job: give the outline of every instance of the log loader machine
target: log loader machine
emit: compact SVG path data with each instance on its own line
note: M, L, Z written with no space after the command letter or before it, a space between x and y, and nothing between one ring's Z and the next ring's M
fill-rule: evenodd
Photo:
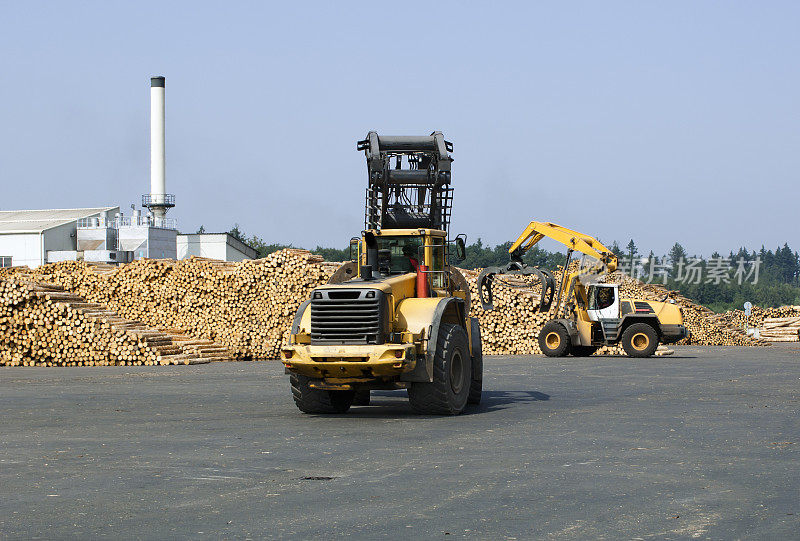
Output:
M553 223L532 221L509 248L510 260L506 267L488 267L479 276L477 286L483 310L493 310L492 283L497 275L535 275L541 286L540 311L554 311L554 317L543 326L538 338L540 348L545 355L553 357L566 355L585 356L591 355L602 345L621 345L630 357L649 357L654 353L659 343L672 343L688 336L689 332L684 325L681 309L667 298L657 302L640 299L620 298L619 284L602 283L598 280L602 274L615 271L618 263L616 255L597 240L592 237ZM526 265L523 261L524 254L546 236L563 244L568 248L558 293L555 293L555 280L549 271ZM570 271L571 256L576 251L593 259L595 263ZM566 299L562 307L562 293Z
M427 136L381 136L371 131L364 140L357 142L357 149L365 152L368 176L365 211L365 227L360 236L350 240L354 260L340 267L326 285L315 288L296 312L288 344L281 348L282 361L290 377L291 391L297 407L305 413L345 413L352 404L368 405L370 390L406 389L412 409L423 414L460 414L469 403L480 403L482 387L482 356L480 330L477 319L468 317L470 300L468 284L458 270L450 266L451 260L464 258L464 236L447 240L452 202L451 169L453 147L439 131Z

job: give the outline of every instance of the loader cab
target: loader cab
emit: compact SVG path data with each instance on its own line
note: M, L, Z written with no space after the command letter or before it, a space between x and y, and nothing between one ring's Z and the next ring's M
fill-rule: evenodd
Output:
M419 272L419 267L424 266L425 272L429 274L431 287L435 289L443 289L447 288L446 268L448 264L448 250L447 233L441 230L431 229L385 229L365 231L359 244L359 265L367 265L367 234L373 235L377 245L377 274L385 277L415 272Z
M620 310L619 289L617 284L593 284L588 287L588 307L587 312L590 320L594 321L598 321L606 319L618 319L620 316Z
M377 237L378 245L378 269L381 274L386 275L393 275L402 274L410 272L416 272L419 265L424 264L423 259L420 254L424 242L423 238L419 236L382 235Z

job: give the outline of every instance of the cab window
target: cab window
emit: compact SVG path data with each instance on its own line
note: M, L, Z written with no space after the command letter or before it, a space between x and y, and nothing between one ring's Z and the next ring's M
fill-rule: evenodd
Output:
M384 274L402 274L416 271L415 265L419 264L420 254L422 243L420 237L408 236L377 236L378 250L378 261L379 271Z
M431 273L431 283L434 288L446 288L446 278L444 273L445 267L445 252L446 248L443 237L431 237L430 241L431 259L429 265Z
M601 310L609 307L613 305L615 301L615 293L614 288L611 287L591 286L590 304L589 309Z

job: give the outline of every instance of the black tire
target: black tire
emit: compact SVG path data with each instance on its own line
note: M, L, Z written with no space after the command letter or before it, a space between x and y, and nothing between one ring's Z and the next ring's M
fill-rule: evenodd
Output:
M539 334L538 341L541 349L544 354L550 357L562 357L568 355L571 349L571 340L566 328L561 323L554 321L550 321L544 325Z
M634 323L625 329L622 336L622 346L628 356L641 358L646 357L650 357L655 351L659 344L658 334L652 325L645 323Z
M370 392L367 388L366 390L360 390L355 392L354 399L352 405L359 406L370 406Z
M473 351L474 362L472 367L473 371L467 403L470 404L476 405L480 404L482 395L483 360L482 353L482 347L479 343L476 350Z
M415 412L425 414L456 415L462 413L467 404L471 387L471 359L469 353L467 334L461 326L442 323L440 327L433 367L433 382L413 382L408 390L410 405Z
M482 395L482 380L476 380L471 380L469 393L467 403L471 405L479 405L481 401Z
M290 379L291 388L294 401L298 408L305 413L345 413L350 407L353 401L355 395L355 391L332 391L313 389L309 386L309 378L301 375L291 374Z
M570 351L571 355L578 357L583 357L590 356L598 350L598 346L579 346L573 345Z

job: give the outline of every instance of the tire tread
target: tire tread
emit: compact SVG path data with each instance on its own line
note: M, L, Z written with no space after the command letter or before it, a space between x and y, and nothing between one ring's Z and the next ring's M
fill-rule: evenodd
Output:
M621 341L623 348L628 356L638 358L644 358L652 356L659 344L659 338L658 333L654 327L647 323L634 323L629 326L623 332ZM631 337L639 332L644 332L648 334L650 339L650 345L646 350L640 351L636 350L631 344Z
M455 347L454 343L459 333L463 339L463 343L466 343L466 334L461 326L450 324L441 324L437 344L437 350L435 356L433 368L433 382L427 383L414 383L408 391L410 404L413 410L418 413L427 414L454 415L461 413L466 405L466 401L461 408L454 407L448 398L449 376L445 372L446 364L443 356L444 352L449 352L451 348ZM466 367L471 367L471 362L465 362ZM469 354L467 349L463 354ZM471 369L470 371L470 383L471 381Z
M290 378L291 389L294 401L299 410L305 413L344 413L349 409L353 399L354 393L346 391L330 391L311 389L308 385L309 378L291 373ZM343 393L341 395L333 393Z

